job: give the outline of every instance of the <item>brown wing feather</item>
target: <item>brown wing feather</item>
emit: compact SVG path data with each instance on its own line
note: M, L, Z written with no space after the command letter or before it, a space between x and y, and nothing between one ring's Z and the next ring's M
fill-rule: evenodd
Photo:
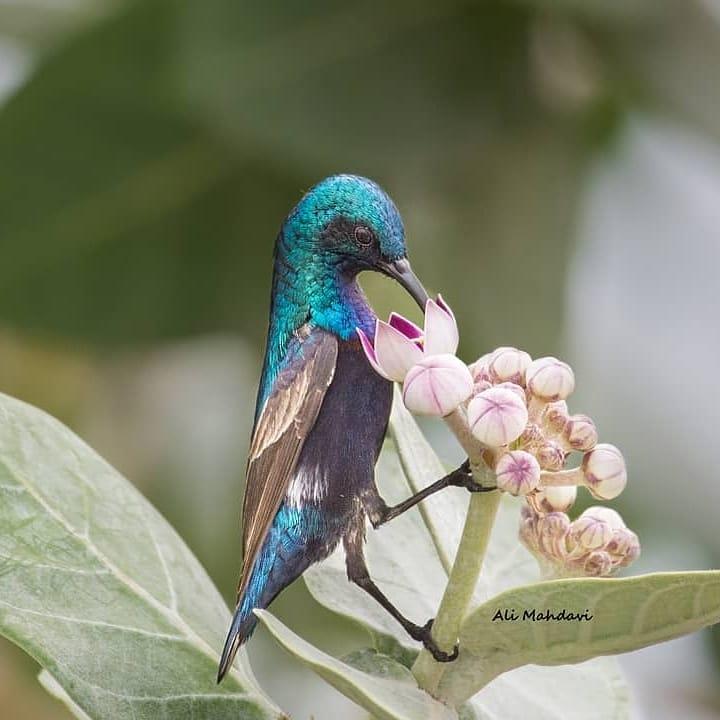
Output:
M326 392L333 378L338 351L336 338L327 332L315 330L310 336L304 328L301 334L307 337L302 342L303 362L291 365L278 376L272 393L267 400L254 430L249 454L245 498L243 508L243 535L244 561L238 588L238 600L242 597L250 577L254 563L287 489L306 437L314 425Z

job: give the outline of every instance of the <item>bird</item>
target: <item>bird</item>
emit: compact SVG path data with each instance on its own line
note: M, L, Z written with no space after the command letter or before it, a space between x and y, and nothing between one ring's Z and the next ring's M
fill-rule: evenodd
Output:
M423 309L429 297L407 259L404 228L400 213L388 195L374 180L343 173L320 181L304 195L282 223L274 247L269 326L248 459L242 517L243 560L235 610L219 664L218 683L226 675L240 646L249 638L257 624L253 609L268 607L277 595L313 564L324 559L342 542L349 579L372 596L440 663L457 658L457 646L449 653L438 648L432 637L432 619L421 625L406 618L372 580L363 553L367 519L375 528L401 514L431 494L451 485L474 488L468 462L397 506L389 507L378 493L373 473L387 429L392 401L392 383L375 372L362 351L356 329L374 337L376 317L356 279L362 271L378 272L397 281Z

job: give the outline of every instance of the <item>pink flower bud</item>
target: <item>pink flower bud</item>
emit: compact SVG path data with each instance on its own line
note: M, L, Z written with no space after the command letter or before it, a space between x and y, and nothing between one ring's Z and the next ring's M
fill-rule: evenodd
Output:
M535 447L544 441L543 435L540 426L534 423L528 423L522 433L518 441L523 448L533 448Z
M626 526L620 514L612 508L601 506L593 506L588 508L582 513L582 517L591 518L605 523L610 527L613 532L620 529L625 529Z
M566 539L571 526L570 520L565 513L558 512L554 512L549 514L540 516L537 520L537 541L539 549L550 559L563 560L567 554L566 547Z
M574 374L569 365L553 357L547 357L532 361L526 371L526 384L531 393L536 397L546 402L550 402L566 399L574 389L575 383Z
M599 499L608 500L615 498L624 490L627 482L627 474L624 459L620 451L614 446L610 444L598 444L593 450L584 455L581 467L587 487L593 496Z
M448 305L443 300L439 294L437 300L428 299L425 309L424 344L424 351L426 356L445 354L455 354L459 343L459 334L454 314Z
M475 396L468 405L468 420L472 434L481 442L489 447L498 447L509 444L518 438L527 424L528 416L527 408L516 393L506 388L493 387Z
M604 547L612 537L613 529L608 522L601 518L588 514L584 513L571 524L569 532L569 537L576 545L574 551L578 552L598 549Z
M525 517L521 517L519 532L519 538L524 545L532 552L536 551L538 538L537 539L536 517L530 516Z
M526 394L524 388L517 384L512 382L501 382L503 383L498 383L495 387L509 390L515 393L522 402L524 404L526 404Z
M640 555L641 549L639 540L636 534L627 528L621 532L623 535L623 551L622 556L619 562L619 567L626 567L633 563Z
M569 418L567 403L563 400L547 404L542 417L543 424L552 432L558 434L563 432L568 422Z
M491 385L488 367L491 354L489 353L482 356L469 366L471 373L476 384L482 382L486 382Z
M636 560L640 553L640 545L638 537L634 532L623 526L615 530L611 539L606 546L606 550L612 557L615 564L619 567L624 567L629 565Z
M559 486L557 487L544 487L537 490L528 497L529 500L537 512L545 514L553 512L565 512L573 506L577 497L577 486Z
M492 380L497 383L506 382L510 382L522 385L525 381L525 372L531 361L531 356L527 353L511 347L502 347L497 349L493 352L489 361L488 368Z
M599 577L609 575L612 571L613 567L612 560L609 554L602 550L597 550L590 553L586 558L583 565L583 572L586 576Z
M553 471L561 470L565 463L565 452L558 444L552 441L547 441L539 446L536 453L537 458L541 468L544 470Z
M538 487L540 479L540 467L535 457L525 451L518 450L505 453L498 461L495 468L497 484L499 489L515 496L524 496Z
M466 365L452 354L441 354L424 358L409 370L403 388L403 399L406 407L414 413L422 415L445 416L451 413L471 395L473 387L472 377Z
M492 385L489 381L483 380L477 380L474 384L473 394L478 394L492 387Z
M598 439L598 435L596 427L592 419L585 415L574 415L569 418L564 428L564 437L570 447L574 450L585 452L591 450L596 446Z

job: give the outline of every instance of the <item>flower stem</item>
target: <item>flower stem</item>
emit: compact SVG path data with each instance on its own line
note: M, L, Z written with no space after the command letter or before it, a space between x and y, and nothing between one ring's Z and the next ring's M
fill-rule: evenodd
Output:
M432 634L439 647L447 652L451 652L458 638L460 627L468 609L480 572L500 500L500 491L482 493L474 493L471 497L462 535L444 594L433 625ZM475 480L482 485L487 485L494 481L494 474L482 459L482 449L475 443L467 428L467 421L461 412L457 411L446 420L470 458ZM412 669L419 686L431 694L436 695L442 674L452 665L437 663L428 651L422 650Z

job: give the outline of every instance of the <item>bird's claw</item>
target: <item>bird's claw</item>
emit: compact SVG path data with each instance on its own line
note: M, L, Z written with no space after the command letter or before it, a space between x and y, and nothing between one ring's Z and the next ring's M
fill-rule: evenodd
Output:
M491 492L497 489L494 487L487 487L480 484L475 481L472 472L469 459L466 459L463 463L452 475L451 484L458 487L463 487L472 493L483 492Z
M444 651L439 648L433 638L431 632L434 619L430 619L426 624L418 629L416 640L421 641L426 650L430 652L436 662L443 663L451 662L457 659L459 652L459 646L456 644L450 653Z

